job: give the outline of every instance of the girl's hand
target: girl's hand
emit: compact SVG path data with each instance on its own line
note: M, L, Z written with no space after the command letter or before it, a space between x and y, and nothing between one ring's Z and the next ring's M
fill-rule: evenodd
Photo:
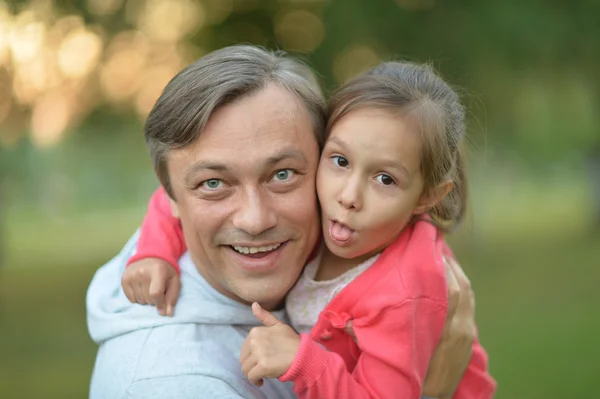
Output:
M300 336L289 326L283 323L271 313L261 308L259 304L255 302L252 306L252 310L255 316L263 323L264 327L255 327L249 333L241 348L240 359L242 370L252 384L262 386L264 378L276 378L284 374L292 364L300 345Z
M158 258L147 258L135 262L128 266L122 276L122 287L126 296L132 303L147 304L156 306L160 315L174 316L174 307L179 295L180 287L180 278L175 268L167 262Z

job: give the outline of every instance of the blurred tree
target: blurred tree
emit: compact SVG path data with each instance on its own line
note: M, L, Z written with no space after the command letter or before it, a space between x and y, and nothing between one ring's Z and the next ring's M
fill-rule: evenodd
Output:
M6 258L6 245L7 247L6 239L7 241L6 232L6 215L8 203L5 193L7 189L6 178L8 171L8 167L9 167L6 156L2 156L2 150L0 147L0 268L3 266Z
M166 83L183 65L211 50L239 42L282 48L307 59L319 72L328 91L348 78L382 60L397 57L433 62L446 78L463 89L475 120L483 125L472 128L473 139L482 144L485 140L495 148L515 151L524 162L539 163L571 159L592 144L597 135L600 83L596 71L600 56L595 47L600 40L600 26L596 21L599 9L597 2L579 0L572 2L507 0L503 2L412 0L361 1L287 0L20 0L0 5L0 118L9 124L0 131L0 145L14 142L14 131L30 131L30 139L39 147L51 146L60 141L70 127L87 123L90 112L104 113L107 108L143 118Z
M592 195L593 227L598 231L600 231L600 141L599 139L595 146L591 148L587 155L587 168L590 180L590 184L592 191Z

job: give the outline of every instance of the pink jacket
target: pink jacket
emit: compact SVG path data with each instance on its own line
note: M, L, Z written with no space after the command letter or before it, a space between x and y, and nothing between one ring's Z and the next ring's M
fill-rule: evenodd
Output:
M299 351L291 367L279 380L294 382L294 390L300 398L372 398L419 399L428 365L442 333L447 309L447 291L443 254L452 255L437 228L425 221L420 221L405 229L401 236L383 252L374 265L353 281L326 306L309 336L303 334ZM454 396L461 399L487 399L493 397L496 382L487 374L487 356L480 344L475 342L470 364ZM358 344L342 329L351 319Z

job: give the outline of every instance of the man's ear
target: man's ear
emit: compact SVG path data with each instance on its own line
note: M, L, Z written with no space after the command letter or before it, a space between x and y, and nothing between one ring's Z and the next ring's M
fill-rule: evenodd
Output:
M168 198L170 206L172 217L179 219L180 218L180 214L177 202L172 198L169 195Z
M416 215L420 215L428 211L443 200L448 193L452 190L453 186L453 182L451 180L447 180L430 190L422 196L413 213Z

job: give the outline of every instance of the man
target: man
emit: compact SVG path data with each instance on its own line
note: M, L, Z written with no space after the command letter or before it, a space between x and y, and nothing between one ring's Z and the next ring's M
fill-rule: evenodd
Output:
M312 72L297 61L250 46L233 46L208 54L179 73L167 86L148 117L145 134L158 177L169 196L173 214L180 219L188 251L180 260L182 286L175 317L160 317L154 308L130 303L121 289L120 279L128 259L135 251L137 235L131 239L120 254L96 273L87 295L88 323L92 338L100 344L91 384L90 398L293 398L291 387L276 380L267 380L261 388L254 387L245 378L238 362L239 350L248 331L259 324L248 305L255 302L284 320L281 308L286 294L294 284L317 243L320 230L315 184L315 178L325 121L325 103ZM451 301L458 302L456 318L449 317L446 331L430 367L423 394L438 397L451 395L468 361L473 334L472 302L467 280L456 266L449 274ZM455 288L463 283L462 292Z

